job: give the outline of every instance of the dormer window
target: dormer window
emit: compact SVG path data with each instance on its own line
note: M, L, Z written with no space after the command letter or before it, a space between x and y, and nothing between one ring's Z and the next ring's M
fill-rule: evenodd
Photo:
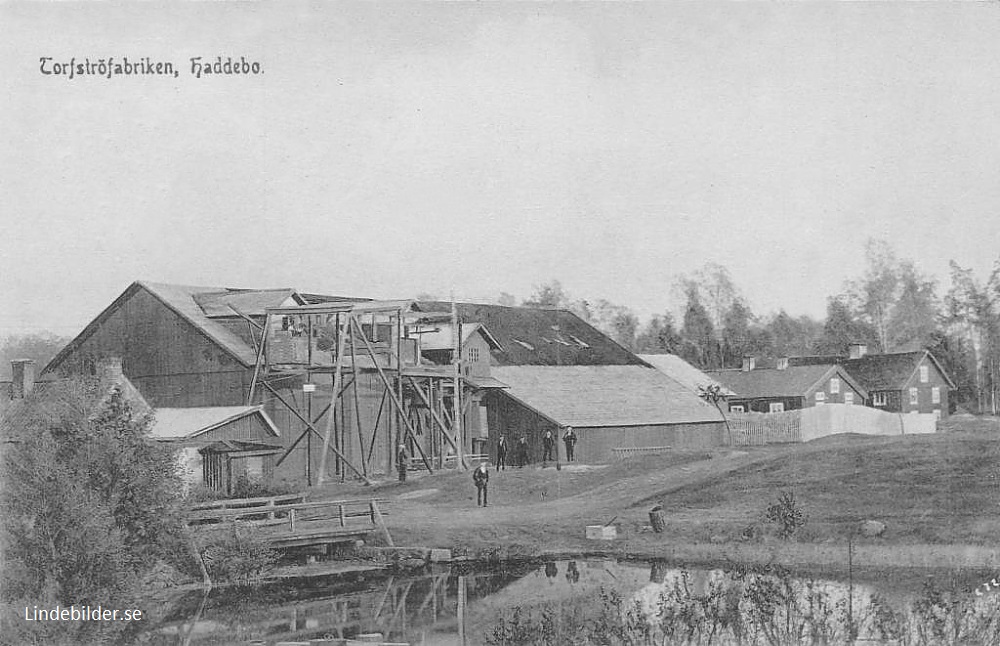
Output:
M776 366L778 370L786 370L789 366L789 358L779 358L777 361L777 366Z

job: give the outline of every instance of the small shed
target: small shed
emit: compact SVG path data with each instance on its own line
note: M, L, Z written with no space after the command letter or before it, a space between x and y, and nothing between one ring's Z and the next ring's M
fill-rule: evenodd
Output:
M163 408L156 409L151 435L155 440L176 445L186 487L199 484L230 493L241 478L263 481L271 477L277 455L282 452L277 428L261 406L235 406L229 407Z

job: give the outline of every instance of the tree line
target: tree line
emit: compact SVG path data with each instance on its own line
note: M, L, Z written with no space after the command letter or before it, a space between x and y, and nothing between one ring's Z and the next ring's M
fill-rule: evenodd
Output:
M851 343L865 343L871 352L900 352L928 348L941 362L959 389L952 401L974 411L996 414L1000 403L1000 256L989 275L981 277L952 260L949 283L942 288L911 259L901 258L887 242L873 239L866 244L865 263L859 275L844 282L842 291L828 297L825 320L805 315L792 316L784 309L767 314L755 313L727 268L712 262L693 272L679 275L670 288L673 300L681 305L679 319L670 311L655 315L643 324L631 308L602 299L594 301L572 298L557 279L537 286L531 296L519 302L511 293L501 293L498 304L568 309L630 350L639 353L675 353L696 367L707 370L739 367L744 356L752 356L763 362L794 356L847 354Z

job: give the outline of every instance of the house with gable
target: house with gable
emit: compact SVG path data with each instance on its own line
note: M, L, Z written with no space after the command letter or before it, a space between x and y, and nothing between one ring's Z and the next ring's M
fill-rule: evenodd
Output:
M748 412L773 413L800 409L832 403L855 405L864 405L868 397L867 390L842 367L836 364L793 366L782 360L775 368L757 368L753 358L745 358L742 369L707 371L707 375L722 384L733 393L727 400L730 412L741 413Z
M827 355L789 358L789 364L798 366L838 364L869 392L868 405L887 412L932 414L939 419L949 416L949 393L956 389L954 382L931 352L925 349L906 352L869 354L865 344L852 344L848 356Z

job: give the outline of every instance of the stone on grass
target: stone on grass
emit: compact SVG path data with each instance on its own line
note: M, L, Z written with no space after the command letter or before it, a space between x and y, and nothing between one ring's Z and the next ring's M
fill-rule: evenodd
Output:
M886 529L886 525L880 521L870 520L865 520L860 525L860 531L861 535L867 538L874 538L882 536Z

